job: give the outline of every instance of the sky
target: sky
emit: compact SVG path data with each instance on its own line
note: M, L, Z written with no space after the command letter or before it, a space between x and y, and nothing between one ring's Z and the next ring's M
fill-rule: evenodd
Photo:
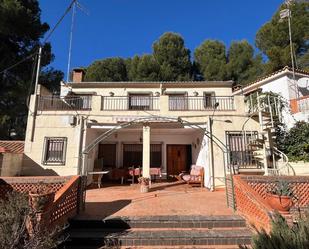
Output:
M73 39L71 63L71 68L89 65L96 60L117 56L125 58L152 52L152 44L165 32L170 31L180 33L184 38L186 47L190 49L192 54L196 48L206 39L217 39L223 42L228 46L232 41L246 39L253 45L256 33L261 26L268 21L284 0L154 0L78 0L87 11L76 10L75 23L73 31ZM72 10L64 19L53 34L50 40L55 58L51 66L64 72L67 71L69 44L69 39L71 24ZM53 27L70 4L71 0L39 0L41 11L41 20Z

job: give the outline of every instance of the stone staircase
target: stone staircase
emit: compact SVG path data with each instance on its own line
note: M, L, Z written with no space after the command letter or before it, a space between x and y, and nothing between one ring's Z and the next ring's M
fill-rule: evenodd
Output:
M225 215L223 216L156 216L134 217L117 217L107 218L103 220L87 220L75 219L70 222L69 238L64 245L66 249L84 249L107 248L203 248L211 248L234 249L240 244L250 245L252 232L247 228L245 220L239 216L235 215Z

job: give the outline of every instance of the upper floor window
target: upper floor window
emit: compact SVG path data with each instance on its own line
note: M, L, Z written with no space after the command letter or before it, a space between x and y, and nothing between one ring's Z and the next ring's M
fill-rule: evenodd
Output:
M151 95L149 94L129 94L129 109L132 110L150 110L151 108Z
M45 137L44 141L43 160L43 164L58 164L63 165L65 164L66 152L67 142L67 138L65 137Z
M169 109L172 110L187 110L188 108L188 98L186 93L172 93L174 94L169 94Z
M206 109L211 108L213 108L215 104L216 100L215 102L215 92L205 92L203 93L204 99L204 106Z

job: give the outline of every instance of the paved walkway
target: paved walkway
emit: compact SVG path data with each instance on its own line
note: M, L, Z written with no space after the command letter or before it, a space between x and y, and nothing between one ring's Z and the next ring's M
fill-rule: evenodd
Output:
M132 186L124 185L105 185L100 189L91 189L87 190L86 199L86 211L78 216L84 219L101 219L110 216L142 216L165 215L229 215L234 214L232 210L227 208L225 190L211 192L204 188L196 187L192 187L185 184L181 184L177 183L156 183L152 185L151 193L141 193L138 184Z

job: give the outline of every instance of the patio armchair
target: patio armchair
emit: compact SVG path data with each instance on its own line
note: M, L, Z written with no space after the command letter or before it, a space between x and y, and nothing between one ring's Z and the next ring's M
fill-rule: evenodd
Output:
M199 184L202 188L204 185L204 168L201 166L196 165L192 165L191 167L190 174L182 173L178 176L188 184Z

